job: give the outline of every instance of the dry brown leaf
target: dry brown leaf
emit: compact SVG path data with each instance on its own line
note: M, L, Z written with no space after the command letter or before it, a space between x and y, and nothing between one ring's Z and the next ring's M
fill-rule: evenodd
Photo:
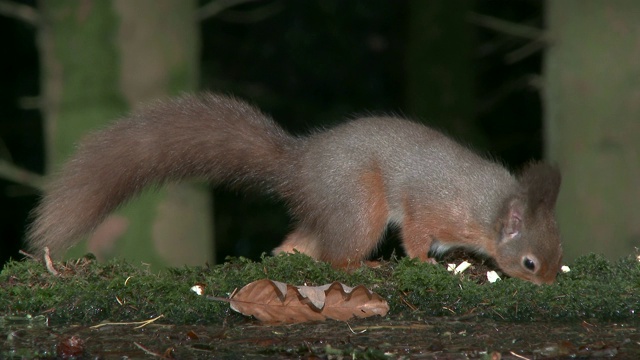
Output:
M385 316L389 309L387 302L378 295L370 291L362 285L352 288L338 282L315 287L302 286L298 287L267 279L263 279L248 284L232 295L229 300L232 309L245 315L251 315L264 322L295 323L309 321L321 321L327 318L344 321L354 317L367 317L375 315Z
M364 318L376 315L385 316L389 309L389 305L385 300L362 285L359 285L354 288L350 288L345 285L335 281L326 292L326 297L324 307L322 313L328 318L339 320L346 320L352 317Z
M263 279L251 283L243 287L230 298L230 304L232 309L245 315L251 315L264 322L281 322L292 323L326 319L319 312L308 305L309 301L301 296L299 298L297 289L293 286L278 282L274 282L267 279Z

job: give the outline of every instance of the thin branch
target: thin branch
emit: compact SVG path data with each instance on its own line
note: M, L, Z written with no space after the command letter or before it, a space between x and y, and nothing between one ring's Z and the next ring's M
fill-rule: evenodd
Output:
M11 163L5 160L0 159L0 178L2 178L15 182L19 184L26 185L39 190L43 190L44 177L40 175L18 167Z
M37 26L40 20L39 13L33 7L26 5L20 4L5 0L0 0L0 15L2 15L20 20L33 26Z
M546 32L537 28L515 23L490 16L474 13L470 13L469 17L469 21L474 24L480 26L500 32L510 35L538 41L542 41L546 40L547 36Z
M214 0L205 5L198 9L196 13L196 17L199 21L203 21L209 18L217 15L223 11L229 8L245 3L251 2L257 0Z
M503 101L509 96L515 92L523 89L530 88L537 90L540 90L540 75L526 75L505 83L495 91L486 95L484 99L480 101L476 111L480 114L486 113Z
M545 49L547 45L547 43L540 41L530 41L525 45L505 55L505 59L506 63L511 64L521 61L530 56Z
M254 23L262 21L283 11L285 5L280 1L275 1L251 10L242 11L230 10L220 14L218 18L223 21L231 23L237 23L241 24Z

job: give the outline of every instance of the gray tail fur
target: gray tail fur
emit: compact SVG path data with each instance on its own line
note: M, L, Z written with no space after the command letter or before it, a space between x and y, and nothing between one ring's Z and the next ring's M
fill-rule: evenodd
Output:
M287 170L291 163L290 158L299 141L288 134L267 116L248 104L230 97L210 94L185 96L164 102L157 102L91 135L81 143L76 153L61 169L49 185L40 204L33 212L34 220L28 232L28 242L32 250L39 251L48 246L54 254L59 253L96 228L107 215L147 187L188 178L200 178L211 182L243 186L255 186L270 192L287 193Z

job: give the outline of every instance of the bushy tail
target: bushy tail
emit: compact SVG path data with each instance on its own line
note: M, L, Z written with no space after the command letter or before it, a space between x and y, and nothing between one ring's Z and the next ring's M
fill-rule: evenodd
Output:
M28 243L35 252L47 246L56 254L72 245L82 236L93 230L107 215L148 186L157 185L186 178L201 178L212 182L246 186L258 185L268 191L286 193L288 171L298 140L285 132L274 122L255 108L243 102L226 96L204 94L186 96L165 102L158 102L115 123L111 126L88 137L81 143L77 152L62 168L45 192L43 199L34 212L34 221L28 233Z

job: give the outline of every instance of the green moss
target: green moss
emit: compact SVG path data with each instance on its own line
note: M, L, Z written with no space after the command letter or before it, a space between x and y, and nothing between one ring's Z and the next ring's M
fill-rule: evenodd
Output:
M632 257L622 259L616 263L612 263L598 255L587 255L576 260L569 273L559 275L556 284L539 286L516 279L506 279L492 284L488 283L480 284L467 278L452 276L443 269L403 260L395 273L398 288L408 293L407 299L417 308L426 315L479 315L509 321L595 318L606 319L624 319L637 318L637 312L640 307L640 297L638 293L640 282L640 264Z
M596 318L608 320L637 319L637 312L640 307L640 264L633 256L612 263L598 255L589 255L577 259L568 274L561 274L555 284L539 286L516 279L506 279L490 284L468 275L454 276L442 267L407 259L382 264L379 268L363 267L351 272L337 270L325 263L317 262L301 254L285 256L265 256L258 262L240 258L232 258L218 266L173 268L156 273L123 261L99 263L89 258L54 264L62 276L51 275L42 264L34 261L9 262L0 274L0 315L46 315L54 322L138 321L164 315L164 323L218 323L232 316L239 320L242 316L231 311L227 303L196 295L189 289L198 282L206 285L205 295L226 298L235 289L255 280L268 278L293 284L317 285L339 281L351 286L363 284L387 299L391 308L388 317L418 319L429 316L474 316L512 321L587 319Z

